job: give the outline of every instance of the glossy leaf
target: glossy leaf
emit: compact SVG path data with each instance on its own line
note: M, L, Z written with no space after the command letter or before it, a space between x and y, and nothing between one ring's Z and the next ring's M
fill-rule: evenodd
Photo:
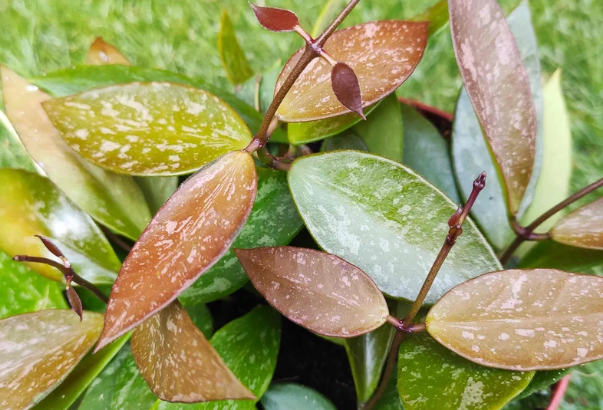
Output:
M362 137L370 152L380 155L398 162L402 162L403 154L403 141L404 137L403 122L400 113L400 105L394 93L383 99L374 111L369 119L360 123L353 128Z
M255 288L265 297L268 302L290 320L316 333L327 336L344 337L353 337L369 332L383 325L389 312L384 297L375 284L364 272L336 256L310 249L290 247L269 247L252 249L235 249L236 254Z
M22 168L28 171L37 172L37 166L21 142L16 132L4 112L0 109L0 145L2 148L0 151L0 168Z
M513 372L505 370L487 368L471 362L451 352L439 344L427 334L409 336L401 345L398 362L398 388L405 410L498 410L526 387L534 376L534 372Z
M105 237L92 219L78 208L46 178L23 170L9 169L0 169L0 223L3 228L0 232L0 249L11 257L17 255L44 256L58 261L34 235L44 235L57 244L65 254L78 274L95 284L113 283L120 266L119 260ZM30 268L43 275L56 281L63 281L63 275L57 270L47 265L35 263L26 263Z
M271 169L259 168L257 172L258 176L258 187L256 199L251 213L245 225L233 243L230 250L211 268L180 296L180 300L185 306L211 302L226 296L239 289L248 282L248 277L231 248L247 248L259 246L283 246L288 244L302 228L303 224L291 197L288 187L285 173Z
M105 327L97 349L136 326L171 302L222 257L238 234L248 217L255 199L257 179L253 158L247 152L237 151L225 155L202 168L182 185L154 218L136 243L126 259L112 290L105 318Z
M434 37L448 25L449 19L448 0L440 0L427 9L425 12L410 19L412 21L419 21L417 22L425 21L429 22L428 31L428 37Z
M97 37L92 44L88 53L86 61L86 64L91 65L117 64L130 65L130 61L116 48L112 45L104 41L102 37Z
M312 38L316 38L327 28L330 23L344 7L346 3L344 0L327 0L324 5L320 13L316 19L314 25L310 34Z
M497 171L483 134L480 124L466 90L463 88L457 101L453 125L452 142L453 165L461 196L468 197L471 187L463 182L472 180L476 174L485 171L490 176L496 175ZM530 202L537 182L543 151L542 125L543 111L540 63L535 32L531 22L531 14L527 2L522 2L509 16L507 21L517 42L523 63L528 73L532 94L536 108L538 124L538 132L536 146L536 159L533 173L522 203L522 209ZM472 210L472 214L486 236L496 249L504 249L515 236L508 222L508 214L502 186L499 179L491 177Z
M132 67L121 65L106 65L104 66L80 66L73 68L51 72L43 76L32 79L31 82L43 89L54 97L63 97L86 91L95 88L105 87L112 85L136 82L151 82L156 81L177 83L201 89L215 95L231 107L243 119L250 129L255 130L259 129L263 116L253 108L235 96L219 88L198 79L193 79L173 72L141 67ZM287 141L286 134L283 130L277 128L272 135L271 140Z
M337 410L335 406L325 397L314 389L293 383L284 383L282 384L273 384L268 390L262 398L261 402L264 410Z
M562 244L554 241L543 241L537 243L519 262L519 268L551 268L574 272L583 272L588 269L597 266L603 265L603 251L576 247Z
M131 349L128 349L128 354L115 376L114 390L111 396L111 410L147 410L157 401L157 397L151 390L137 367L134 357L131 353Z
M145 198L151 212L154 214L158 211L174 192L178 186L178 177L136 177L135 180L139 186Z
M338 135L325 139L321 147L321 152L326 152L340 150L352 150L363 151L368 152L368 148L366 144L362 138L353 130L347 130L342 133Z
M454 177L448 144L432 123L420 114L411 106L404 104L400 104L402 115L404 130L403 163L424 177L445 193L454 203L461 203ZM480 204L483 199L480 195ZM489 179L486 186L491 182Z
M213 318L210 311L206 305L202 304L195 305L185 306L187 313L195 325L203 334L207 339L211 338L214 332Z
M557 242L573 246L591 249L603 250L603 198L599 198L593 202L576 209L556 223L552 228L550 232L551 238Z
M277 8L265 7L257 6L251 3L250 4L259 23L266 29L277 32L283 32L292 31L299 25L299 21L296 15L292 12L288 10Z
M67 305L63 296L61 285L34 272L21 263L13 261L4 252L0 251L0 319L14 315L52 308L66 308Z
M45 398L35 406L32 410L64 410L69 409L72 404L76 403L78 399L129 339L129 334L115 341L97 353L93 355L89 353L73 370L62 383Z
M231 322L218 331L210 341L225 363L230 368L237 378L251 390L256 397L262 397L268 388L273 375L280 343L280 315L268 306L261 306L242 317ZM158 401L151 409L155 410L248 410L255 409L254 402L249 400L239 400L237 401L220 401L192 404L181 404Z
M489 273L457 286L440 300L430 311L426 320L428 332L443 345L461 355L481 365L520 371L560 369L603 358L603 329L599 319L603 310L603 300L600 296L603 289L603 278L590 275L579 275L551 269L535 269L531 270L509 270Z
M561 370L539 371L535 372L535 374L530 383L516 398L520 400L533 394L539 391L547 389L548 387L562 379L565 376L570 373L572 369L559 369Z
M211 94L194 88L172 83L157 83L134 83L96 89L72 96L45 102L43 105L51 120L71 147L89 161L115 172L134 175L155 176L188 174L225 153L244 148L251 139L251 134L242 119L223 102Z
M4 99L7 115L32 158L40 165L48 176L77 206L107 227L132 239L136 239L150 219L150 214L139 188L131 178L117 175L107 172L89 163L74 152L65 142L49 120L40 103L50 100L50 96L43 92L7 68L2 66L1 70Z
M299 123L291 123L287 125L288 135L290 143L294 145L301 145L325 139L329 137L335 136L347 130L363 120L355 113L348 113L340 116L314 121ZM375 104L364 109L364 115L369 116L381 102Z
M29 408L49 394L73 369L93 345L100 333L102 326L102 315L86 312L82 323L70 309L47 310L10 317L0 321L0 362L5 370L0 375L0 407L4 409L24 409Z
M372 277L382 291L393 297L414 300L425 277L442 245L448 230L446 223L458 207L432 185L409 169L395 162L370 154L353 151L341 151L304 157L296 160L288 174L290 188L296 205L310 232L321 248L354 264ZM454 285L485 272L499 269L500 265L492 251L471 220L463 226L463 237L457 243L444 263L425 303L432 304Z
M505 197L510 214L516 214L528 186L533 169L536 153L537 118L528 76L523 64L515 39L496 0L450 0L449 5L451 30L455 52L460 70L470 98L485 134L487 141L500 170L505 188Z
M242 83L253 76L253 72L237 39L234 27L226 11L222 10L220 25L220 30L218 36L218 51L225 71L230 82L236 85Z
M242 384L228 368L200 330L196 327L180 303L175 301L135 329L131 341L132 353L139 369L151 389L160 399L172 402L183 402L187 403L231 399L255 399L254 395Z
M391 20L367 23L351 27L335 32L326 43L324 48L334 60L351 65L359 81L363 107L368 107L394 91L408 78L422 57L427 37L427 23L417 23ZM350 112L338 101L333 92L330 79L331 65L317 57L307 67L286 96L277 112L278 117L285 122L297 122L312 121L341 115ZM303 53L302 48L288 61L279 78L276 89L278 90Z
M333 67L331 71L331 81L332 89L335 95L340 102L351 111L359 115L362 119L367 120L363 113L362 100L359 82L357 77L353 69L345 63L337 62Z

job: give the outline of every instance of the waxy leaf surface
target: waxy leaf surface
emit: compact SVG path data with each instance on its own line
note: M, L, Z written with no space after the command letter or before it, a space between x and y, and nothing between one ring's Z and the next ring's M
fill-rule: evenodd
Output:
M494 177L498 171L494 163L477 116L466 89L463 87L457 101L454 116L452 139L453 166L462 196L466 198L470 194L471 185L465 182L473 180L475 176L484 170L489 177L488 182L480 195L480 200L476 202L472 209L472 215L495 249L503 249L512 241L514 234L509 224L507 206L501 181ZM509 16L507 21L517 43L523 63L528 73L532 94L536 108L538 123L538 130L534 168L519 214L530 201L535 189L538 178L540 163L543 156L542 120L543 116L543 100L541 84L541 71L536 36L531 21L531 14L527 2L522 2Z
M499 410L530 383L535 372L517 372L488 368L471 362L459 356L440 345L427 334L409 336L401 345L398 360L398 388L405 410Z
M220 30L218 36L218 51L224 68L228 78L234 85L240 84L253 76L253 72L237 39L234 27L226 11L222 10L220 25Z
M256 397L262 397L268 388L274 372L280 343L280 315L268 306L260 306L244 316L229 323L215 333L210 342L224 362L241 382L249 388ZM153 406L151 410L251 410L256 408L253 400L227 400L193 404L182 404L159 401Z
M420 114L412 106L401 104L402 117L404 130L403 163L421 175L445 193L454 203L461 203L454 177L448 144L432 123ZM489 178L486 186L491 182ZM480 197L480 201L484 198Z
M593 202L576 209L556 223L550 231L551 238L557 242L573 246L592 249L603 250L603 197Z
M370 152L393 160L398 162L402 162L403 154L403 143L404 135L403 122L400 113L400 104L395 94L391 94L382 100L379 105L368 119L357 124L354 129L363 139L367 146Z
M286 173L261 167L257 171L258 177L258 185L256 199L249 217L242 230L233 243L230 250L211 268L180 296L181 302L186 306L209 302L219 299L232 293L240 288L248 282L248 277L231 248L249 248L259 246L286 246L302 228L303 223L298 213L288 188Z
M130 61L114 46L104 41L102 37L97 37L92 44L87 55L86 64L91 65L119 64L126 65L130 65Z
M201 90L177 84L176 83L133 83L96 89L72 96L45 102L44 108L69 145L89 161L118 173L152 176L175 175L191 173L207 163L228 152L244 148L251 139L251 134L243 121L230 107L213 95Z
M377 286L364 272L336 256L310 249L290 247L270 247L251 249L234 249L255 288L265 297L267 301L285 316L294 322L316 333L327 336L344 337L351 337L363 334L375 329L384 323L388 314L388 308L384 298Z
M111 394L110 407L111 410L148 410L158 399L156 395L152 392L137 366L134 356L130 353L132 349L128 348L128 355L114 377L114 389Z
M277 8L257 6L251 3L250 4L259 23L264 27L269 30L277 32L283 32L292 31L299 25L299 21L296 15L292 12L288 10Z
M257 179L253 158L247 152L237 151L222 156L204 167L191 177L177 190L151 222L134 246L124 263L112 290L105 318L105 326L99 346L104 345L134 327L171 302L222 257L238 234L250 213L256 195Z
M303 157L296 160L288 174L290 189L299 211L314 239L326 251L336 255L357 266L372 277L381 290L392 297L414 300L448 232L447 221L458 207L422 177L402 165L378 156L354 151L340 151ZM463 234L444 263L425 303L433 304L450 288L480 274L501 268L490 247L470 219L463 227Z
M603 251L593 249L579 248L572 246L566 245L553 241L541 241L531 248L527 254L520 259L518 268L551 268L573 272L583 272L590 268L603 265Z
M54 183L80 208L107 227L132 239L136 239L151 218L150 213L140 190L132 178L111 173L95 166L82 158L69 147L52 124L41 105L52 98L5 67L1 67L3 94L7 115L29 153Z
M428 332L444 346L481 365L520 371L560 369L603 358L603 323L600 319L603 309L603 278L595 276L574 274L552 269L536 269L532 270L509 270L489 273L457 286L443 297L430 311L426 320Z
M43 256L59 261L42 243L35 235L42 235L51 239L65 254L78 274L96 284L113 283L120 266L119 260L105 237L91 218L75 206L54 184L44 177L24 170L10 169L0 169L0 234L0 249L11 257L17 255ZM63 281L63 275L56 269L45 264L26 263L31 269L53 280Z
M0 361L4 370L0 375L0 408L8 410L17 410L30 408L47 395L68 375L89 350L97 339L102 328L102 315L86 312L82 323L77 315L68 309L47 310L10 317L0 321Z
M449 0L450 24L456 57L467 91L503 178L508 211L512 214L516 214L530 181L536 155L537 117L528 76L525 69L514 37L496 0Z
M254 395L240 382L228 368L200 330L195 325L178 301L173 302L134 330L131 341L132 353L140 371L152 390L160 399L172 402L183 402L187 403L231 399L255 399Z
M366 23L337 31L327 41L324 48L336 61L348 64L354 71L359 81L363 107L370 106L395 90L408 78L422 57L427 38L427 23L417 23L391 20ZM284 122L301 122L318 120L344 114L351 111L340 103L333 92L330 79L331 66L321 58L316 58L307 67L286 96L277 112L278 117ZM292 56L285 66L277 83L278 90L303 53L303 49Z
M33 172L37 172L37 166L21 142L16 132L7 117L4 111L0 110L0 145L2 148L0 151L0 168L21 168Z
M325 139L321 147L321 152L326 152L340 150L354 150L367 152L369 151L367 146L363 139L353 130L346 130L346 131L338 135Z
M337 410L335 406L325 397L314 389L293 383L283 383L281 384L273 384L264 395L261 400L264 410Z

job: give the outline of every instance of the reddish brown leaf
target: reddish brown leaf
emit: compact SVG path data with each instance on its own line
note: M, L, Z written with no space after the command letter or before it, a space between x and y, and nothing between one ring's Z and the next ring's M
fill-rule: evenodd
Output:
M258 21L262 26L269 30L277 32L285 32L292 31L299 25L299 21L296 15L292 12L288 10L277 8L265 7L257 6L251 3L250 4Z
M358 78L351 67L344 63L339 62L332 68L331 75L331 82L333 91L340 102L347 108L356 113L366 121L366 118L363 112L361 93Z
M253 205L257 188L257 177L253 158L246 151L235 151L221 157L204 167L186 181L159 211L134 246L124 263L112 290L105 318L105 328L96 350L128 331L167 305L213 265L228 249L247 219Z
M315 250L291 247L268 247L253 249L235 249L236 254L253 284L269 303L292 321L322 335L340 337L353 337L367 333L381 326L385 321L388 314L388 307L382 294L373 281L360 269L333 255Z
M66 293L69 304L74 312L80 317L80 321L82 321L83 317L83 309L81 301L77 293L73 287L72 286L68 286L66 290Z
M593 202L583 206L575 210L563 218L554 225L550 232L552 239L558 242L578 247L603 250L603 197Z
M130 61L116 48L110 44L105 42L102 37L97 37L91 46L88 54L86 64L91 65L119 64L124 65L130 65Z
M60 258L65 256L64 255L63 253L60 249L52 240L41 235L34 235L39 238L45 247L54 255Z
M198 328L194 324L177 299L164 309L147 320L133 332L131 343L132 352L139 370L153 392L164 401L188 403L218 400L257 399L254 395L241 383L226 365Z

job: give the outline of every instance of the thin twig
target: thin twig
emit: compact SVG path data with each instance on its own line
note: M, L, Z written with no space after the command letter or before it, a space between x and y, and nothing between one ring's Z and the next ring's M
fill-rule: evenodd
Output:
M107 228L101 225L99 225L104 234L115 243L115 244L128 253L132 250L132 246L126 242L121 238L117 235L112 232Z
M514 225L513 218L511 221L511 226L516 230L517 235L513 242L507 248L500 258L500 261L503 266L507 264L513 254L522 243L527 240L543 240L541 239L532 239L540 237L541 233L534 237L534 230L551 217L566 207L602 186L603 186L603 178L602 178L587 186L581 190L570 196L545 212L539 217L526 227L522 227L518 225ZM520 227L521 229L521 233L517 233Z
M566 391L569 385L571 377L571 374L562 378L555 386L553 396L551 401L547 409L548 410L557 410L559 406L562 402Z

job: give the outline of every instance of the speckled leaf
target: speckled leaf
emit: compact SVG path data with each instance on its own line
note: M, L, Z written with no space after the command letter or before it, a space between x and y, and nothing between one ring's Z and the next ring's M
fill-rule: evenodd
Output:
M218 331L210 341L225 363L240 381L250 389L256 397L262 397L268 388L275 368L280 342L280 315L268 306L261 306L242 317L231 322ZM158 401L151 409L155 410L248 410L255 409L254 402L250 400L238 400L236 401L220 401L192 404L181 404Z
M40 104L52 98L6 67L1 67L3 94L7 115L32 158L39 164L48 176L76 205L104 225L119 233L135 240L149 221L151 216L139 188L131 178L107 172L89 163L72 150L61 137L59 132L54 128Z
M179 74L167 71L141 67L135 67L120 65L106 65L104 66L82 66L48 73L43 76L31 79L32 83L43 89L54 97L63 97L86 91L92 88L106 87L110 85L138 82L147 82L156 81L169 82L187 85L207 91L217 96L235 110L251 130L258 130L263 116L252 107L230 93L198 79L189 78ZM273 132L271 140L287 141L285 131L278 129Z
M70 309L47 310L10 317L0 321L0 362L5 370L0 374L0 408L17 410L29 408L49 394L73 369L93 345L100 333L102 326L102 314L85 312L83 323Z
M131 342L132 353L140 372L153 392L162 400L188 403L232 399L255 399L254 395L242 384L228 368L200 330L196 327L178 300L174 302L144 322L134 330Z
M128 354L123 363L114 377L114 390L111 395L110 402L110 410L147 410L157 401L157 397L150 389L146 381L140 373L133 355L128 347ZM80 410L88 410L84 408Z
M257 246L283 246L288 244L300 230L303 224L291 197L288 187L285 173L271 169L259 168L257 172L258 176L258 188L255 202L250 216L242 230L233 243L231 248L219 261L180 296L180 300L185 306L213 301L233 293L247 283L248 279L232 248L249 248Z
M423 334L410 336L401 345L398 362L398 388L405 410L499 410L530 383L535 372L515 372L484 367L471 362L451 352L439 344L428 335Z
M130 61L116 48L112 45L104 41L102 37L97 37L92 44L87 55L86 64L93 65L116 64L130 65Z
M528 76L523 64L515 39L496 0L449 0L450 22L454 48L460 70L470 98L485 134L488 145L497 163L504 182L506 203L509 212L513 215L518 211L532 175L536 152L537 118Z
M287 125L289 141L294 145L298 145L305 144L317 141L333 136L337 135L359 123L363 120L355 113L351 113L339 116L316 121L305 122L301 123L291 123ZM368 117L375 109L379 104L379 102L364 109L364 115Z
M68 410L76 401L107 365L129 339L129 335L126 335L107 346L99 352L93 355L89 353L73 370L61 384L31 410Z
M462 196L468 197L471 187L463 181L471 181L477 173L484 171L490 176L497 175L497 170L494 164L477 117L466 90L463 87L456 105L452 136L453 166ZM537 182L543 154L542 122L543 114L543 105L540 64L535 33L531 23L531 14L527 2L522 2L509 16L507 21L518 45L523 63L528 73L531 89L537 114L538 130L534 168L519 214L529 204ZM508 214L500 179L490 177L486 186L472 209L472 214L490 241L496 249L503 249L515 237L508 221Z
M405 104L400 104L404 130L403 163L423 176L446 194L454 203L461 203L452 169L449 147L447 143L432 123L420 114L412 107Z
M576 209L556 223L552 228L550 232L551 238L557 242L573 246L592 249L603 250L603 197L593 202Z
M300 158L294 162L288 177L294 200L308 229L318 244L326 251L341 257L357 266L372 277L382 291L395 298L414 299L441 246L448 231L447 221L458 207L428 182L406 167L381 157L356 151L339 151ZM448 290L457 284L485 272L500 269L499 264L494 254L471 220L463 226L463 236L452 250L441 270L425 303L432 304Z
M237 39L234 27L226 11L222 10L220 25L220 30L218 36L218 51L225 71L230 82L236 85L242 83L249 78L253 76L253 72Z
M78 274L94 283L113 283L120 266L119 260L105 237L92 219L78 208L46 178L23 170L9 169L0 169L0 223L2 227L0 231L0 249L11 257L18 254L36 256L43 256L57 260L34 235L43 235L54 241L68 258ZM56 269L44 264L28 263L27 265L40 274L57 281L63 281L63 275Z
M543 87L544 110L543 115L543 160L539 178L535 190L533 200L520 221L525 227L546 211L570 195L570 182L572 171L572 148L569 118L561 88L561 71L557 70L551 78ZM558 213L537 228L537 232L547 232L555 222L562 217L564 213Z
M0 168L21 168L33 172L37 172L37 166L33 160L29 155L20 140L16 132L4 112L0 109Z
M425 12L410 19L412 21L425 21L429 22L428 33L428 37L432 37L439 33L442 29L448 25L449 19L448 0L440 0L425 11Z
M264 410L337 410L335 406L325 397L314 389L293 383L283 383L281 384L273 384L268 390L262 398L261 402Z
M347 130L342 133L338 135L325 139L321 147L321 152L326 152L340 150L352 150L363 151L368 152L368 148L365 143L363 139L353 130Z
M408 78L422 57L427 37L427 23L419 23L389 20L367 23L336 31L325 44L325 50L337 61L349 64L359 79L363 107L368 107L392 92ZM340 115L351 112L338 101L333 92L330 79L331 65L317 57L307 67L284 99L277 112L278 117L284 122L297 122L312 121ZM279 78L276 89L281 85L301 56L302 48L288 61Z
M0 319L18 314L53 308L66 308L67 306L61 290L61 285L38 274L29 269L21 263L13 261L4 252L0 251Z
M255 199L257 179L253 158L247 152L237 151L225 155L205 166L184 183L157 214L136 243L126 259L112 290L106 313L104 330L97 349L136 326L156 312L165 307L222 257L238 234L248 217Z
M590 275L579 275L552 269L536 269L532 270L509 270L489 273L457 286L443 297L430 311L426 320L428 332L443 345L461 355L481 365L514 370L547 370L564 368L603 358L603 328L600 317L603 312L603 278Z
M562 244L554 241L543 241L537 243L519 262L519 268L551 268L574 272L583 272L588 269L597 266L603 265L603 251L576 247Z
M264 27L269 30L277 32L282 32L293 31L299 24L297 16L292 12L288 10L277 8L257 6L251 3L249 3L252 8L259 23Z
M292 321L318 334L337 337L352 337L367 333L383 325L389 312L383 296L371 278L359 269L336 256L310 249L290 247L267 247L252 249L235 249L236 254L254 286L266 299L275 308Z
M134 175L157 176L188 174L225 153L244 148L251 139L251 134L243 121L230 107L213 95L204 91L178 84L153 82L119 85L96 89L72 96L45 102L43 106L55 126L60 130L65 141L76 151L89 161L115 172Z
M135 181L139 186L146 200L152 214L155 214L174 192L178 186L178 177L135 177Z
M365 403L371 398L380 381L383 369L395 331L393 326L386 325L364 335L345 340L345 346L351 368L354 381L357 398L359 403Z
M402 162L403 154L403 141L404 137L403 122L400 113L400 105L395 94L391 94L383 100L375 110L367 121L362 121L353 128L363 139L370 151L375 154L380 155L398 162Z

